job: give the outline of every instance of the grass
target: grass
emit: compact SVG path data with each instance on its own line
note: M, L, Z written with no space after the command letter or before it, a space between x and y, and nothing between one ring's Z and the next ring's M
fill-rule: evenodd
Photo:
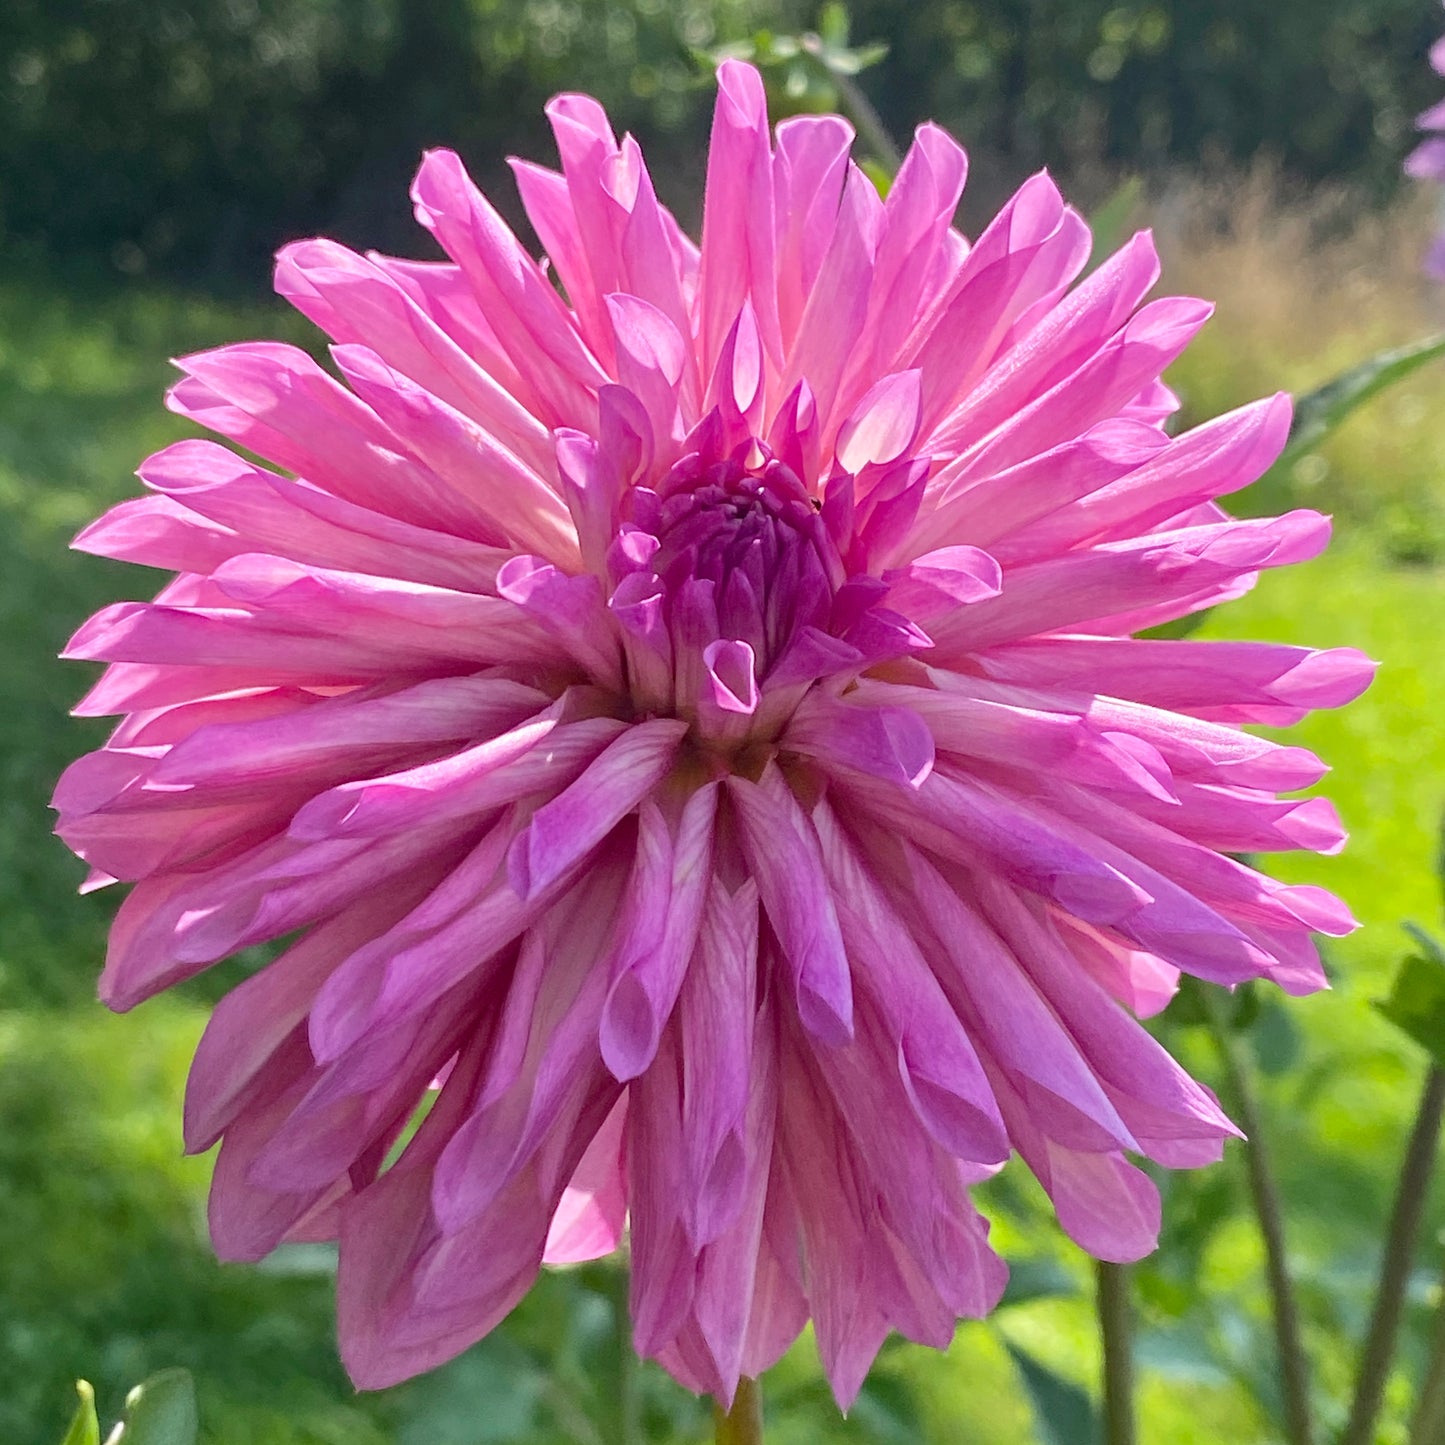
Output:
M1303 395L1373 354L1445 329L1445 293L1421 274L1420 264L1434 220L1433 199L1420 187L1389 213L1359 213L1348 193L1288 191L1268 166L1206 186L1187 183L1159 197L1144 218L1155 225L1169 291L1208 297L1217 303L1214 318L1172 370L1171 379L1185 399L1187 417L1201 419L1280 389ZM1387 554L1404 561L1435 562L1445 557L1445 433L1438 419L1442 368L1437 365L1398 387L1339 431L1320 452L1300 459L1289 475L1274 474L1245 500L1249 510L1275 511L1286 505L1310 505L1334 514L1351 529L1365 526Z
M125 1386L164 1364L195 1370L209 1445L480 1445L484 1441L585 1440L587 1412L614 1387L613 1279L599 1269L550 1276L495 1338L436 1376L379 1396L355 1398L335 1362L327 1261L312 1252L259 1269L217 1265L203 1237L207 1162L180 1156L179 1101L187 1060L206 1013L205 990L184 991L117 1021L93 1001L110 899L73 895L80 870L48 832L47 793L64 762L98 740L96 727L63 716L84 685L82 670L53 661L68 632L102 601L146 592L148 577L65 552L66 539L102 506L132 491L135 462L179 431L159 405L166 355L240 336L301 332L279 313L149 290L91 294L45 277L0 280L0 773L0 1381L0 1440L45 1445L59 1438L79 1373L98 1382L103 1415L114 1418ZM1320 562L1275 575L1208 625L1219 634L1362 647L1383 664L1375 688L1349 710L1312 717L1297 735L1335 766L1326 784L1355 836L1338 859L1280 859L1280 875L1335 887L1366 926L1331 952L1336 990L1314 1000L1265 1007L1252 1027L1328 1421L1342 1417L1380 1229L1421 1066L1412 1049L1371 1010L1403 948L1400 919L1438 920L1441 898L1430 866L1445 789L1445 678L1437 641L1445 605L1445 436L1437 368L1361 414L1327 448L1246 502L1324 504L1341 518L1342 541ZM1339 230L1339 207L1279 204L1263 174L1242 185L1163 198L1156 215L1172 288L1221 297L1219 315L1173 376L1196 418L1282 385L1309 387L1373 348L1408 339L1443 319L1414 276L1425 220L1413 211ZM986 1324L963 1326L948 1357L892 1345L868 1394L845 1424L830 1411L806 1339L769 1381L771 1441L941 1441L996 1445L1029 1437L1032 1417L1007 1347L1021 1348L1071 1382L1091 1384L1096 1356L1081 1259L1059 1239L1030 1183L1011 1170L990 1194L998 1243L1047 1285ZM1257 1242L1243 1209L1238 1158L1220 1169L1169 1180L1167 1248L1139 1273L1145 1440L1266 1442L1278 1432L1250 1389L1267 1372ZM700 1440L702 1415L652 1369L641 1376L649 1439ZM1185 1059L1208 1079L1216 1064L1198 1031L1166 1024ZM1401 1440L1409 1389L1393 1381L1384 1444ZM1427 1331L1423 1279L1409 1322L1416 1356Z

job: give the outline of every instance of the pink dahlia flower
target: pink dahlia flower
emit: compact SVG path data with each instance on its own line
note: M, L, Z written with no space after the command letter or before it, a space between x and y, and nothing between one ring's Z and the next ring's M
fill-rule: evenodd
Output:
M1416 128L1428 135L1405 160L1405 172L1413 178L1445 184L1445 101L1441 101L1417 117ZM1445 229L1437 236L1427 256L1425 269L1435 279L1445 281ZM1436 74L1445 77L1445 37L1441 37L1430 50L1430 63Z
M549 259L538 263L445 150L426 155L412 191L418 217L451 259L411 263L308 240L281 252L276 286L334 339L335 376L298 349L251 342L184 358L171 407L243 448L183 440L140 468L151 495L122 504L80 535L82 549L180 573L151 603L110 606L79 630L67 655L109 664L79 711L123 716L108 745L73 765L58 787L59 831L102 882L127 881L100 992L122 1010L240 950L284 938L285 951L222 1000L198 1049L185 1104L188 1148L220 1142L209 1219L221 1255L253 1261L287 1240L338 1239L341 1350L357 1384L380 1387L436 1365L483 1336L519 1301L543 1262L602 1257L629 1239L634 1340L687 1386L723 1397L776 1360L810 1318L837 1399L850 1401L888 1330L937 1346L996 1303L1006 1276L968 1191L1016 1151L1044 1185L1069 1236L1101 1259L1134 1260L1156 1243L1159 1195L1131 1155L1182 1168L1217 1160L1234 1127L1133 1017L1162 1008L1183 969L1225 987L1262 976L1297 994L1325 986L1311 936L1354 926L1335 898L1258 874L1230 854L1342 845L1329 803L1276 797L1320 778L1319 759L1242 730L1348 701L1372 671L1360 653L1130 635L1247 591L1262 569L1315 556L1329 529L1317 513L1235 521L1214 502L1260 476L1284 443L1291 408L1277 395L1172 439L1163 425L1176 403L1158 378L1209 315L1195 299L1145 300L1159 269L1143 234L1076 287L1091 237L1046 175L1034 176L974 243L952 228L966 157L941 130L923 126L886 201L848 158L851 130L836 116L791 119L770 136L759 75L734 62L721 68L699 247L658 202L638 149L584 96L551 103L562 172L516 163L521 196Z

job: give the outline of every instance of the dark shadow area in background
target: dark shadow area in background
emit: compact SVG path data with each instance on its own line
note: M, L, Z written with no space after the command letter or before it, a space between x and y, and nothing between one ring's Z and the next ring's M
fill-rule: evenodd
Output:
M711 94L692 52L767 27L788 30L816 22L819 5L796 0L211 0L10 0L0 8L0 250L126 276L154 272L219 289L255 292L264 283L270 254L282 240L322 230L358 245L416 248L404 187L423 146L455 145L497 193L505 154L550 155L540 108L551 93L571 87L599 95L620 125L643 135L652 167L684 214L697 190ZM1439 24L1434 0L986 0L860 0L852 6L855 40L886 42L890 55L862 81L891 128L904 137L926 115L950 127L970 146L986 204L995 180L1049 164L1072 173L1245 161L1264 150L1298 179L1348 179L1378 199L1394 189L1414 114L1433 98L1422 57Z

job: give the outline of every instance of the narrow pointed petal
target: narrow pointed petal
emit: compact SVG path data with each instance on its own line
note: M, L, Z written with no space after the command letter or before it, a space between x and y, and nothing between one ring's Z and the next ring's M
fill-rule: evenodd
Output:
M651 1064L696 948L711 877L718 789L715 783L692 794L675 825L670 827L656 808L645 809L640 821L638 855L631 892L636 913L616 953L599 1035L602 1055L613 1075L623 1082L636 1078Z
M599 842L657 785L670 769L686 725L661 719L639 725L620 736L576 782L539 810L513 844L508 856L508 875L520 898L533 899L572 867Z
M848 961L834 909L822 886L823 864L812 827L774 765L757 784L735 777L728 780L729 793L739 820L743 842L769 921L778 935L795 988L799 1013L805 1027L823 1042L839 1042L852 1036L852 986Z

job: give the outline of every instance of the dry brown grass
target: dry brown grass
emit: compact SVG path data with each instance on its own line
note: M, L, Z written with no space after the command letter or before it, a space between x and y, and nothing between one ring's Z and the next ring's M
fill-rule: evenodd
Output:
M1185 400L1189 420L1198 420L1279 388L1305 393L1375 353L1445 329L1445 288L1425 279L1419 267L1435 221L1434 197L1418 186L1385 212L1364 209L1339 192L1289 193L1272 170L1262 165L1243 177L1213 182L1182 182L1162 190L1140 208L1140 219L1156 229L1167 290L1209 297L1217 303L1217 315L1170 374ZM1343 522L1379 526L1398 555L1419 561L1445 552L1445 365L1438 362L1357 412L1320 454L1297 463L1290 478L1271 477L1257 501L1270 506L1292 501L1334 511Z

